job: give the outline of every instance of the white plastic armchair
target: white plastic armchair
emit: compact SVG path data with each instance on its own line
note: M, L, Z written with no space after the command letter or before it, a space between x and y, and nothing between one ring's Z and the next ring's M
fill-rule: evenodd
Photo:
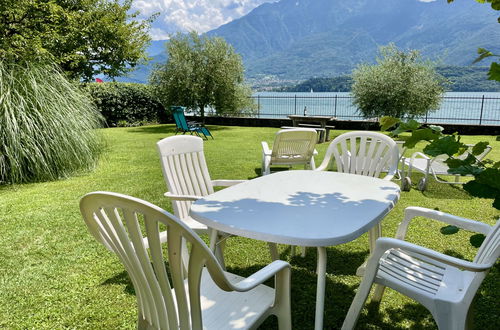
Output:
M209 174L203 150L203 140L199 137L186 135L164 138L157 143L163 174L168 190L165 194L172 202L174 214L193 230L199 234L208 234L212 237L210 242L212 250L216 252L220 262L223 264L222 251L222 243L218 244L219 240L214 238L218 235L216 231L209 232L207 226L198 222L190 217L189 212L191 204L198 199L210 194L214 193L214 186L231 186L247 180L212 180Z
M315 169L318 171L323 171L328 169L333 157L337 167L337 171L341 172L375 177L379 177L382 172L388 172L384 179L391 180L397 172L399 159L399 148L396 142L391 138L381 133L365 131L354 131L348 133L342 134L334 139L330 144L326 152L325 157L320 166Z
M394 289L421 303L431 312L440 330L447 329L464 329L468 321L469 309L476 292L489 270L495 263L500 254L500 220L493 226L437 211L418 207L410 207L405 210L404 219L397 231L396 238L381 238L377 240L375 250L368 262L365 274L344 322L342 329L352 329L355 325L373 283L379 284L374 293L373 300L377 301L382 298L384 285ZM409 223L416 217L423 217L447 223L464 229L481 233L487 235L472 262L467 261L453 257L404 241Z
M292 129L284 129L277 132L272 149L269 148L267 142L263 141L261 142L262 148L262 175L266 175L270 174L270 167L273 165L285 165L290 166L303 164L307 170L307 168L314 169L315 167L314 157L317 153L315 149L317 138L317 134L315 129L307 128L296 128Z
M420 152L414 152L411 157L404 160L404 165L408 165L408 176L404 178L406 186L410 187L411 183L411 179L410 179L413 169L424 174L423 178L418 181L417 188L422 191L425 191L427 187L429 174L432 174L435 180L440 183L457 184L462 184L466 182L460 182L460 175L448 173L449 167L445 162L449 157L446 155L440 155L432 158ZM492 148L491 146L487 146L483 152L475 157L478 163L490 152ZM471 149L473 145L468 145L469 148L462 154L456 158L465 159L471 154ZM439 178L439 176L454 176L455 181L446 181Z
M247 278L225 272L205 243L181 220L151 203L132 197L110 192L94 192L83 197L80 203L81 212L91 234L101 243L116 254L124 266L134 286L138 307L137 329L244 329L257 327L266 317L273 314L277 316L280 329L291 329L290 298L290 265L283 261L275 261ZM183 269L181 250L182 241L190 245L187 271ZM168 237L166 250L162 248L160 228L166 228ZM265 280L275 277L275 289L262 285ZM149 248L144 243L143 236L149 240Z
M330 169L330 164L334 161L337 167L337 171L347 173L375 177L379 177L382 172L387 172L383 180L392 180L398 171L399 158L399 149L398 144L391 138L381 133L366 131L354 131L339 135L331 142L327 150L324 158L320 166L315 169L317 171L324 171ZM382 226L380 222L369 231L370 251L373 252L376 239L380 237L382 232ZM364 275L365 263L358 269L357 274L360 276Z

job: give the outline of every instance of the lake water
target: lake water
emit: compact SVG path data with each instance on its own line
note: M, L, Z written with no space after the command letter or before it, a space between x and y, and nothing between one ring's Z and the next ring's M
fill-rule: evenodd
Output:
M294 114L303 115L306 108L307 115L329 115L334 116L341 120L363 120L356 107L352 105L352 98L350 93L292 93L270 92L260 92L252 95L259 108L258 117L263 118L287 118L287 115ZM436 123L483 125L500 125L500 93L486 93L481 92L465 93L450 92L445 94L439 110L430 113L426 116L418 119L423 122Z

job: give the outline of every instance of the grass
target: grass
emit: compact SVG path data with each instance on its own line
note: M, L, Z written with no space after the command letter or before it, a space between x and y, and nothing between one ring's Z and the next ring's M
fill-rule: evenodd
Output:
M99 245L87 231L78 209L79 199L86 193L98 190L116 191L145 199L171 211L170 202L162 196L166 190L154 144L162 138L172 135L175 128L171 125L130 128L114 128L101 130L108 143L96 171L59 181L31 184L0 186L0 328L21 329L87 328L92 329L135 328L137 308L133 287L117 258ZM205 152L212 179L252 179L259 175L261 158L260 141L265 140L271 143L276 129L210 126L215 139L205 142ZM328 255L325 313L325 328L339 328L345 316L360 281L354 274L357 267L368 254L368 238L365 234L351 243L329 248ZM491 205L491 200L471 198L459 187L435 183L432 179L425 193L415 190L402 193L399 203L383 222L385 236L393 236L406 206L413 205L433 208L492 224L500 214ZM372 306L364 310L358 324L359 329L400 329L404 328L435 329L435 324L425 308L394 291L388 289L378 311ZM311 329L314 323L315 279L316 251L309 248L307 258L290 257L286 246L281 246L281 256L292 264L292 308L294 329ZM462 231L450 237L439 233L440 225L432 222L420 221L410 228L409 240L453 255L471 259L477 250L467 242L472 233ZM226 260L229 270L247 276L271 261L265 243L237 237L227 241ZM500 304L499 267L494 267L479 290L476 298L474 324L477 329L497 329L500 324ZM463 136L464 142L471 143L486 140L494 147L489 158L500 160L500 142L493 137ZM318 145L317 164L322 159L328 144ZM275 328L275 319L264 322L263 328ZM333 131L334 137L344 131Z

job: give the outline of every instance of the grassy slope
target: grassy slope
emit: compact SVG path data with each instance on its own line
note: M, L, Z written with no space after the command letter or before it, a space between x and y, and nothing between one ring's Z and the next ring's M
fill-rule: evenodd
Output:
M170 203L162 196L165 189L155 145L158 140L173 134L173 126L166 125L134 128L115 128L102 130L107 139L107 148L96 171L61 181L0 187L0 328L135 328L136 306L133 289L123 268L115 256L108 252L89 235L78 210L78 199L87 192L98 190L108 190L132 195L152 202L171 211ZM216 139L205 143L207 160L212 179L250 179L258 176L261 158L260 140L273 141L274 128L210 127ZM339 328L360 281L354 274L356 268L368 254L367 236L363 235L352 243L329 248L325 324L326 328ZM493 224L499 213L491 207L491 201L471 198L459 188L431 182L427 192L423 193L416 190L403 194L397 206L384 221L384 235L392 236L406 206L415 205L433 208ZM382 302L380 313L366 308L358 324L360 328L374 328L395 329L411 327L420 328L436 328L429 313L421 306L389 289ZM308 256L304 259L297 257L290 259L286 246L281 246L282 257L292 263L292 303L294 328L301 329L313 328L314 318L316 251L308 248ZM466 232L444 237L437 230L441 227L433 222L421 221L410 229L409 240L455 255L471 258L476 251L467 242L471 234ZM270 261L266 244L242 238L231 238L228 242L226 257L229 270L246 276ZM481 287L477 300L475 322L477 328L494 329L499 327L499 272L495 266ZM500 160L500 143L491 137L464 137L465 142L489 141L494 147L490 158ZM323 157L327 144L318 145L317 164ZM267 328L275 326L274 320L268 320L263 327ZM335 130L334 135L343 133Z

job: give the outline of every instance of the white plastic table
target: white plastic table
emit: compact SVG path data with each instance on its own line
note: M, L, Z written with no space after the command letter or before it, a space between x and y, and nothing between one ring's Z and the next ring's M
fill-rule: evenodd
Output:
M190 213L192 218L217 230L244 237L270 242L302 246L317 247L318 251L316 310L315 319L315 329L322 329L323 322L326 268L326 247L349 242L360 236L381 221L394 206L400 196L400 189L398 185L390 181L364 176L334 172L297 170L280 172L254 179L222 190L198 200L192 204Z

